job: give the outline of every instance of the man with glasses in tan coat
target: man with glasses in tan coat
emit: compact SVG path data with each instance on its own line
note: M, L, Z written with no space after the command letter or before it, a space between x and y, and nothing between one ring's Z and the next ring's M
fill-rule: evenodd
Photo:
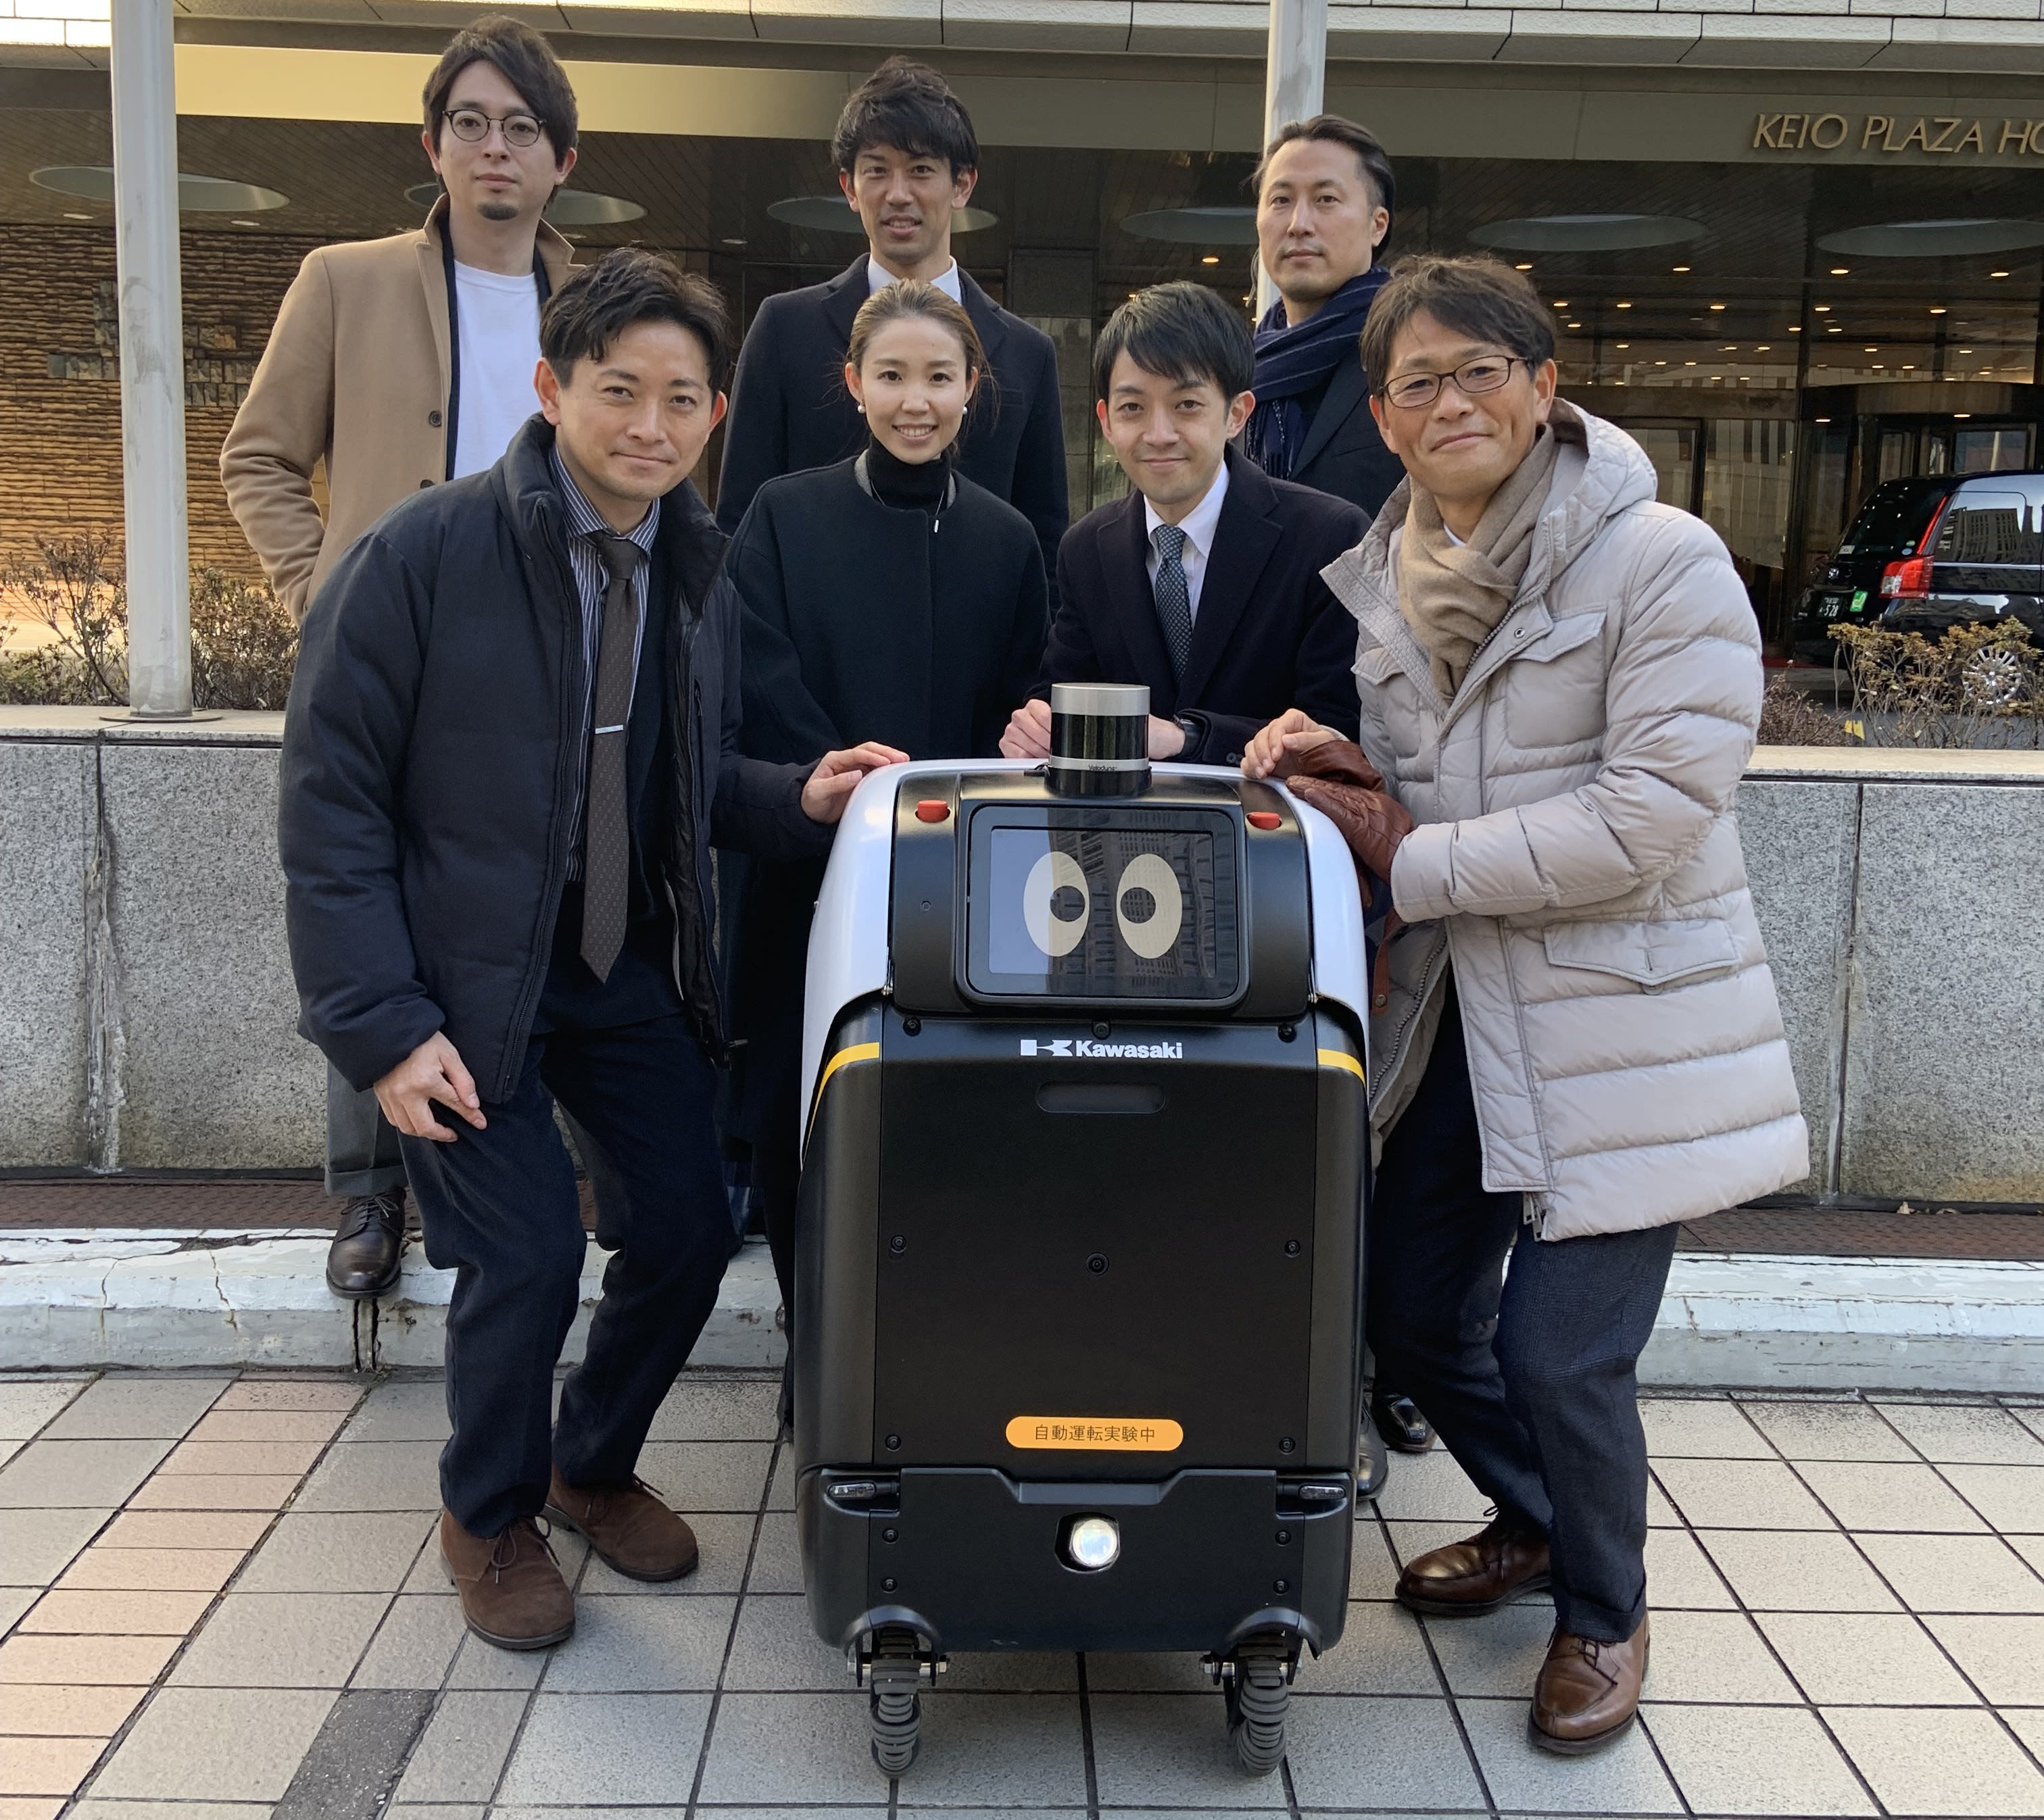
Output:
M565 71L542 36L521 21L482 18L454 36L424 90L424 148L444 190L421 229L379 240L322 248L308 255L286 297L247 397L223 447L220 463L228 501L279 600L297 621L342 551L391 507L415 491L493 467L535 409L540 308L571 269L571 248L540 217L576 162L577 106ZM326 1188L346 1200L327 1265L328 1286L346 1298L375 1298L396 1285L404 1238L405 1179L397 1138L369 1092L357 1092L328 1070ZM314 474L323 466L327 498L323 515Z

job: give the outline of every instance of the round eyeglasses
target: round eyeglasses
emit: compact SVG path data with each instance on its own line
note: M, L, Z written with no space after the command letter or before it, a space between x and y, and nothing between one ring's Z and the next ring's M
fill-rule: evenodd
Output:
M543 121L525 113L513 113L501 117L492 116L478 109L465 107L449 110L444 118L457 138L467 143L482 143L488 138L492 125L500 126L505 144L521 150L536 144L545 128Z
M1499 390L1508 382L1513 366L1528 364L1516 356L1483 356L1466 363L1447 374L1413 374L1393 381L1381 391L1391 404L1402 409L1419 409L1432 404L1438 397L1443 383L1450 380L1465 397L1476 397Z

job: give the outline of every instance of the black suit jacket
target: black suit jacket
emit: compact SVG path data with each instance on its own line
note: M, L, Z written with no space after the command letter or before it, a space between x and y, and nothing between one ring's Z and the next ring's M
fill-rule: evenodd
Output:
M1362 539L1370 520L1357 507L1298 485L1272 480L1232 448L1227 455L1229 483L1205 571L1184 678L1174 680L1147 570L1148 539L1141 493L1098 509L1072 528L1059 548L1059 589L1038 696L1058 682L1143 682L1149 686L1152 713L1196 720L1201 730L1181 756L1185 762L1236 764L1248 739L1271 719L1294 705L1354 738L1360 712L1354 670L1356 624L1320 578L1320 570Z
M1350 502L1373 519L1404 477L1402 465L1385 446L1369 410L1367 378L1357 353L1352 351L1338 368L1309 425L1290 480Z
M735 534L760 486L778 475L833 464L855 455L866 442L866 428L843 382L845 356L854 318L869 294L866 253L850 269L826 283L770 297L762 304L744 340L734 379L717 498L717 520L728 536ZM986 351L992 381L970 409L956 455L961 473L1022 513L1036 532L1047 578L1069 521L1066 473L1055 351L1047 336L995 304L961 267L962 298Z

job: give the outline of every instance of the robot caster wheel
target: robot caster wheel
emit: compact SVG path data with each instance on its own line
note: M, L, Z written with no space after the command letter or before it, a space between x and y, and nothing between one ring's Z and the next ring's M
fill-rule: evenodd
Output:
M1235 1657L1222 1665L1228 1730L1238 1766L1247 1774L1262 1776L1276 1770L1285 1753L1290 1674L1289 1654L1281 1642L1261 1645L1254 1641L1245 1644Z
M869 1668L870 1748L874 1760L882 1773L892 1778L905 1774L915 1762L920 1750L919 1640L915 1632L905 1627L887 1626L874 1636Z

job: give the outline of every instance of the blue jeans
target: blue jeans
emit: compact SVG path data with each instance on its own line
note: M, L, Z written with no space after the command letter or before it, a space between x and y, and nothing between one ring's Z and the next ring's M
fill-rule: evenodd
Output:
M1637 1407L1636 1360L1652 1333L1676 1244L1677 1226L1542 1242L1522 1219L1523 1196L1482 1188L1481 1147L1458 1006L1452 993L1416 1098L1387 1138L1376 1179L1369 1245L1370 1333L1381 1380L1397 1384L1415 1400L1472 1480L1507 1516L1547 1534L1552 1549L1554 1603L1562 1629L1585 1638L1616 1641L1632 1636L1646 1612L1646 1449Z

